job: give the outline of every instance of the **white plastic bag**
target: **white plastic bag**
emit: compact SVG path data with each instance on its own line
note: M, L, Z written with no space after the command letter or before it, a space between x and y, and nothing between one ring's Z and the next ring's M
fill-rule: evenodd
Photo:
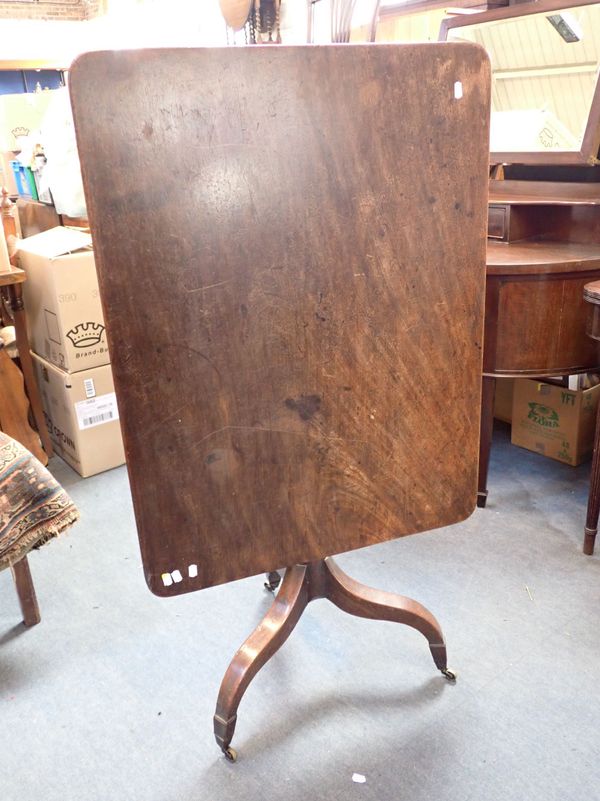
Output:
M58 213L74 217L83 217L87 215L73 120L69 97L68 88L55 90L41 127L41 138L47 160L43 173L44 188L49 187Z

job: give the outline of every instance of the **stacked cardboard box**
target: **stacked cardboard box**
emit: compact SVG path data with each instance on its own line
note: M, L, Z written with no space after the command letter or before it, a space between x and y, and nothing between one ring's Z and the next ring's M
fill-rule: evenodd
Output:
M57 453L84 477L124 464L125 460L118 413L90 235L60 226L25 239L20 244L19 261L28 274L24 289L31 347L47 423Z
M512 412L512 443L570 465L578 465L592 455L598 405L600 398L600 384L587 389L573 390L553 384L529 379L519 379L515 381Z

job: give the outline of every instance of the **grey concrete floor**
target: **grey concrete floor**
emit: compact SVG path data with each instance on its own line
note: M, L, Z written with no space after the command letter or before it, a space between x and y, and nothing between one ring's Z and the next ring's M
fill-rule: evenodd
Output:
M80 507L83 521L66 536L30 557L44 620L32 630L22 628L9 570L0 574L0 801L196 801L280 799L454 801L572 801L600 799L600 761L598 757L600 646L600 556L584 557L580 551L590 465L574 469L511 446L505 427L495 431L488 509L478 510L463 524L343 555L338 561L351 575L368 584L412 596L428 606L442 621L458 683L450 686L435 670L423 637L402 626L350 618L322 600L310 606L289 641L255 679L241 705L234 744L241 755L234 766L223 759L212 738L212 716L220 680L234 652L271 603L259 577L169 600L152 597L143 581L125 468L82 480L56 458L51 467ZM353 772L366 776L363 785L352 781Z

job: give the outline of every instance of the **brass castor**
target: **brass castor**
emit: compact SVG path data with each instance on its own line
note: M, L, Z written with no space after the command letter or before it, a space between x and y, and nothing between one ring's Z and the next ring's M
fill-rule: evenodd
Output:
M281 582L281 575L276 571L270 571L266 577L267 579L264 583L264 588L268 591L274 594L278 588Z
M236 762L237 758L237 751L229 745L227 748L223 749L223 753L225 757L228 761L232 763Z
M441 671L442 675L450 682L456 682L457 676L457 674L453 671L449 669L445 669Z

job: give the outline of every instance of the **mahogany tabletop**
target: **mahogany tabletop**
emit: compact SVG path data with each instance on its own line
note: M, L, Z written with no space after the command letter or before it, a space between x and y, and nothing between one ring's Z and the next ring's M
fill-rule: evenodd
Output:
M460 521L472 513L476 496L486 242L490 67L483 49L466 44L432 44L154 50L86 54L75 62L69 82L144 569L149 588L160 596L185 592Z

